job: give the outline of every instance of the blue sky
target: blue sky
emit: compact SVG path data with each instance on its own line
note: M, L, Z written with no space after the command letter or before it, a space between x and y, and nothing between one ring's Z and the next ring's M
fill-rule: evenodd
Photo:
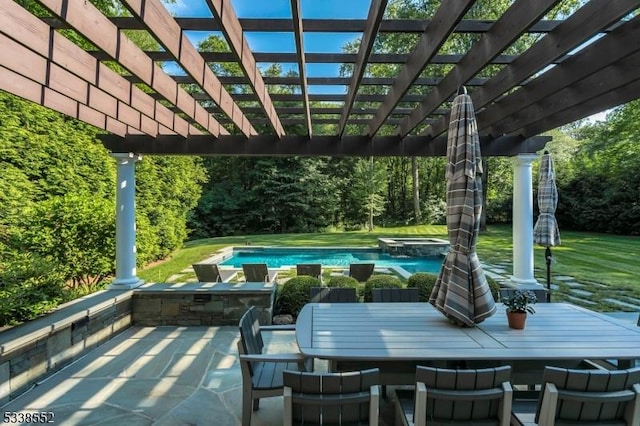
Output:
M366 19L371 0L301 0L302 18L331 19ZM238 18L291 18L290 0L231 0ZM361 37L361 33L305 33L303 38L304 48L307 53L332 53L341 52L343 44ZM244 34L252 50L256 52L295 52L295 41L292 33L254 33L249 32ZM167 4L167 9L177 17L208 17L212 16L209 9L204 0L177 0L175 4ZM338 65L322 64L307 64L307 77L327 77L338 76ZM325 86L316 88L309 86L310 93L318 92L345 93L345 86ZM187 35L194 45L211 34L222 34L207 32L188 32ZM297 70L297 64L282 64L285 71L289 69ZM257 64L262 68L270 64Z

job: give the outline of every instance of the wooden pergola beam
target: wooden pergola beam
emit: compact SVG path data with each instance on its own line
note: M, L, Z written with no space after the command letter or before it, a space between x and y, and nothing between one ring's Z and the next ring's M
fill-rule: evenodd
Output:
M559 24L544 37L485 83L482 87L474 91L471 95L474 107L480 109L497 98L503 93L509 91L523 82L532 74L551 64L588 39L596 32L600 32L606 29L640 5L640 0L596 0L588 3ZM436 136L446 131L448 126L448 117L444 117L429 129L429 135Z
M479 130L492 134L502 134L502 122L509 116L552 95L557 92L626 57L640 51L640 43L623 42L626 40L640 40L640 17L636 16L587 46L578 54L571 55L560 64L534 79L516 91L497 102L488 106L477 114L478 126ZM601 53L607 51L607 56Z
M108 117L129 127L129 131L145 133L155 137L161 130L168 134L176 133L186 136L191 133L201 133L196 128L190 128L189 123L175 114L104 65L83 50L15 3L6 4L0 15L0 43L3 47L0 56L0 64L10 70L58 93L58 100L67 99L57 104L64 110L58 112L69 113L75 101L76 114L70 114L77 118L81 108L94 126L105 128ZM22 90L18 87L10 87L20 79L14 78L5 81L4 87L13 93ZM53 107L42 99L35 101L46 106Z
M284 130L270 98L269 94L264 83L256 61L245 37L241 26L235 13L231 0L204 0L220 24L220 28L233 52L238 58L240 67L249 79L253 92L256 94L261 105L264 109L272 128L279 137L284 135Z
M352 76L348 85L348 89L339 123L337 132L338 136L342 136L344 132L347 121L362 81L371 52L387 5L387 0L372 0L368 14L367 21L361 40Z
M535 0L537 1L515 2L505 11L488 32L484 33L481 39L471 47L455 68L429 93L415 110L393 133L404 136L420 125L425 118L434 110L453 95L464 83L488 64L524 32L530 26L548 12L559 0Z
M80 2L61 0L37 0L59 18L65 21L88 40L103 51L112 59L118 62L130 72L138 77L170 103L177 106L183 113L213 135L228 134L226 130L194 99L183 89L178 86L170 77L98 10L89 2Z
M291 0L292 20L294 29L293 30L296 47L297 61L299 72L299 81L298 83L301 89L302 101L302 106L304 110L305 120L305 124L307 131L307 136L312 137L312 126L308 90L308 84L306 72L305 52L303 40L303 30L302 17L300 5L300 0Z

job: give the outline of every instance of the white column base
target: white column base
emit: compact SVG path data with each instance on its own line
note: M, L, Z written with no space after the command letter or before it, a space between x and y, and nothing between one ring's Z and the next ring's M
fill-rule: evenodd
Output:
M534 278L532 279L524 279L513 276L511 276L508 283L507 283L515 288L524 289L540 289L545 287Z
M111 282L107 288L108 290L131 289L137 288L145 283L145 281L135 277L131 278L125 279L120 279L116 278L113 282Z

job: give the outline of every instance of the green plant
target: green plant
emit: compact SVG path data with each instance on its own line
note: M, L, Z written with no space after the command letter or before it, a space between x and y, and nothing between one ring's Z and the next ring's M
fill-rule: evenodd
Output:
M420 272L414 274L408 278L407 287L413 287L418 288L419 296L419 300L422 302L428 302L429 298L437 280L438 276L434 274Z
M508 312L535 313L535 309L531 305L536 303L537 298L534 292L529 290L519 290L514 291L509 297L506 297L502 300Z
M496 302L500 301L500 285L493 279L487 276L486 275L486 279L493 297Z
M397 277L389 275L374 275L366 281L364 288L364 302L372 302L372 290L375 288L403 288L401 281Z
M332 276L327 283L327 287L338 287L357 288L359 284L355 278L349 276L343 275L341 276Z
M278 294L276 311L280 314L290 314L295 317L297 316L304 305L310 301L310 291L311 287L321 286L320 280L314 277L308 276L299 276L290 279L283 285Z

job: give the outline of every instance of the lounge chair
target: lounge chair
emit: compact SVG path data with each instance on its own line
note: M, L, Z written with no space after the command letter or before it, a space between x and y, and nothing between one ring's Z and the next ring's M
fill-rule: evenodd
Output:
M322 275L322 265L319 263L312 264L296 264L296 271L298 276L311 276L316 278L321 279Z
M339 373L326 373L320 374L288 371L284 371L284 425L288 426L303 421L305 425L364 425L377 426L379 414L379 391L378 382L379 376L377 368L368 370Z
M254 264L242 264L242 266L246 282L264 282L268 283L275 282L277 279L278 272L274 270L269 270L266 263L258 263Z
M465 425L495 424L502 426L510 425L513 392L510 382L511 366L503 366L494 368L457 370L418 366L416 370L416 392L401 389L396 392L397 413L402 413L398 423L406 425L415 422L415 426L448 424Z
M593 369L585 370L561 368L546 366L543 375L543 383L537 405L535 422L540 425L551 426L558 424L603 425L640 425L640 367L626 370L615 370ZM513 418L522 424L517 412Z
M419 293L417 288L412 287L410 288L384 288L372 289L372 302L419 302Z
M348 271L346 272L348 276L355 278L359 282L366 282L370 278L373 273L375 265L374 263L351 263Z
M343 288L337 287L311 287L310 292L310 303L357 303L357 298L356 289L347 287Z
M313 371L313 359L304 357L301 353L287 353L263 354L264 343L261 330L275 330L282 329L277 327L260 326L256 312L256 308L252 305L241 318L239 323L240 339L237 344L240 360L240 364L242 375L242 426L250 426L252 411L259 409L259 398L283 395L283 374L284 370L303 371Z
M234 278L237 274L237 271L225 270L219 269L217 264L211 263L197 263L192 265L194 271L199 282L227 282Z

